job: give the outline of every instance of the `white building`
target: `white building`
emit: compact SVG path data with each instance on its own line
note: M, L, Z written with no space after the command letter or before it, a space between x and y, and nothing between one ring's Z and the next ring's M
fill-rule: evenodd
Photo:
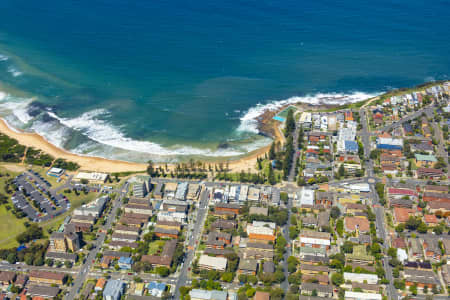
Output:
M98 173L94 172L92 173L80 172L74 177L74 181L81 182L82 180L86 180L90 183L105 183L108 177L108 174L102 173Z
M239 201L241 202L245 202L247 200L247 196L249 187L246 185L241 185L241 187L239 197Z
M178 200L185 200L188 190L188 182L183 182L178 184L177 189L175 194L175 198Z
M275 229L276 228L276 224L273 222L257 221L253 221L252 225L256 227L268 227L272 229Z
M297 195L297 206L301 207L304 206L313 206L314 204L314 190L306 188L302 188L300 192Z
M382 295L380 294L371 293L353 292L349 291L345 291L345 299L348 300L382 300Z
M102 213L104 209L107 202L110 198L107 196L103 196L87 204L85 204L78 208L74 210L73 214L75 215L92 216L96 218L98 218Z
M227 259L223 257L214 257L206 255L201 255L199 260L199 264L198 264L200 268L211 270L225 271L226 269L227 263Z
M158 221L169 221L174 222L184 223L186 219L186 213L182 212L170 211L160 211L159 213L158 211L157 217Z
M345 272L344 273L344 277L345 281L349 281L354 282L372 284L377 284L378 280L378 276L374 274L355 273Z

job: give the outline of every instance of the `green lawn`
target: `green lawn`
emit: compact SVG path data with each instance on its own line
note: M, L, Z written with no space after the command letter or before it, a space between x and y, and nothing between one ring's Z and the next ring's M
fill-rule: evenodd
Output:
M151 255L156 255L158 252L158 250L162 251L163 246L164 248L165 242L166 241L161 240L157 240L152 242L149 244L149 249L148 254Z
M14 247L19 245L15 239L18 234L22 233L25 229L24 222L27 221L27 218L17 219L11 212L6 209L5 204L0 207L0 220L1 218L0 227L0 248L9 248Z

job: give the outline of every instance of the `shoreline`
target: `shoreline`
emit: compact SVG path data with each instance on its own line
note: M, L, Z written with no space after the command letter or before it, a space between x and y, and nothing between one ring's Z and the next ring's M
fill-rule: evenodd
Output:
M60 158L74 162L81 166L79 170L110 173L121 172L146 172L147 164L110 159L94 156L76 154L59 147L51 143L38 133L25 132L17 128L10 126L6 120L0 117L0 133L4 134L15 139L21 144L27 147L32 147L40 150L56 158ZM257 158L266 154L270 148L270 144L246 154L242 157L234 159L219 159L216 161L211 161L211 164L221 163L229 163L230 172L251 171L255 169ZM279 132L278 128L274 128L274 132L278 132L273 139L279 140L283 136ZM166 164L171 169L177 165L173 163ZM155 163L154 166L165 166L165 163Z
M77 163L80 167L80 170L110 173L121 172L145 172L147 167L147 163L142 163L111 159L95 156L84 155L76 154L52 144L44 137L37 133L26 132L9 125L7 121L0 117L0 132L10 137L15 139L21 144L27 147L32 147L40 150L56 158L60 158ZM422 89L435 84L439 82L430 82L410 88L391 90L378 95L355 102L342 104L325 104L327 103L314 104L301 102L293 103L287 103L274 109L269 109L263 112L257 119L257 127L261 135L269 137L276 143L284 144L285 140L281 127L282 123L273 119L275 115L289 106L295 106L298 110L303 111L337 110L347 108L354 106L363 109L383 97L403 90ZM263 156L268 153L272 143L247 153L239 157L218 157L212 160L196 159L211 165L223 163L227 164L229 168L229 172L254 172L256 169L257 158ZM155 167L168 167L171 171L176 167L177 163L162 163L154 162Z

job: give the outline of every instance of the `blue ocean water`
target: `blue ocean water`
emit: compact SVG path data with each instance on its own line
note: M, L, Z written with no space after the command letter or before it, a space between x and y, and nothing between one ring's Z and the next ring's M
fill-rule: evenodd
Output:
M1 94L0 111L12 125L39 132L52 142L73 152L132 160L165 159L161 155L176 157L181 155L222 156L243 154L270 141L256 134L255 120L262 111L279 100L296 99L311 102L334 93L360 98L392 88L409 86L436 79L448 79L450 64L450 17L450 1L391 1L325 1L275 1L263 0L197 1L99 0L55 1L1 0L0 8L0 89L5 91Z

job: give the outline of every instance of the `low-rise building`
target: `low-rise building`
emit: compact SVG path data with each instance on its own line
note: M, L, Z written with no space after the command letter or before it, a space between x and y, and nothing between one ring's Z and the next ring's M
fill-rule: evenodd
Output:
M325 232L318 232L307 230L303 230L300 234L300 241L301 247L307 247L305 246L316 248L324 248L328 250L330 248L331 242L331 236L329 233Z
M360 283L377 284L378 280L378 276L374 274L354 273L344 272L344 277L345 281L357 282Z
M199 264L199 268L204 269L210 270L225 271L227 264L227 259L223 257L213 257L205 255L201 255L199 261L198 266Z
M35 283L43 284L47 284L51 285L52 284L60 285L64 284L65 274L61 273L57 273L53 272L45 271L32 270L29 275L29 281Z
M103 291L103 298L106 300L120 300L124 292L125 284L123 281L119 280L109 279L111 280L108 280Z

